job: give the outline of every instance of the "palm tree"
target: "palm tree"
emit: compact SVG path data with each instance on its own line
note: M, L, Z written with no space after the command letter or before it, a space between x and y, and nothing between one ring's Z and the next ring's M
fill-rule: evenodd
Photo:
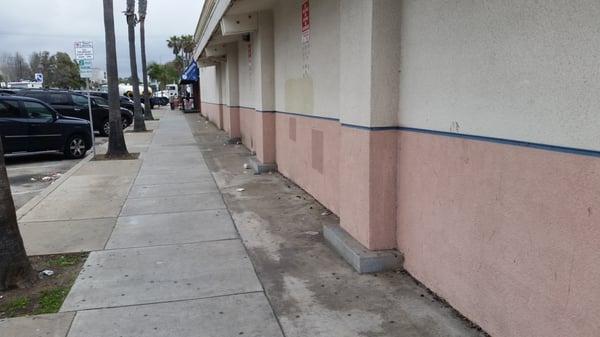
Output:
M182 47L182 42L179 36L171 36L167 42L168 48L171 48L173 53L175 56L179 55L180 52Z
M6 170L2 145L0 140L0 292L15 287L24 287L28 286L32 283L34 274L29 260L26 254L23 241L19 231L14 203L11 193L10 186Z
M191 63L192 54L194 50L195 46L194 40L192 35L184 35L180 37L181 43L181 48L183 52L183 56L185 63L186 67L190 63Z
M123 132L121 119L118 84L118 73L115 40L115 34L113 8L113 0L103 0L104 14L105 38L106 52L107 72L109 111L109 125L110 125L108 150L106 156L108 158L120 158L128 155L128 151L126 145Z
M144 95L144 101L146 106L145 113L145 120L154 120L152 113L150 101L150 97L148 85L148 73L146 60L145 37L145 23L147 4L147 0L139 0L138 2L139 6L138 10L140 26L140 38L142 70L143 77Z
M133 89L134 109L134 132L141 132L146 131L144 120L144 116L142 115L142 111L140 99L139 82L137 70L137 66L135 44L135 24L138 22L135 14L135 0L127 0L127 4L125 13L127 21L128 27L129 52L130 56L131 76Z

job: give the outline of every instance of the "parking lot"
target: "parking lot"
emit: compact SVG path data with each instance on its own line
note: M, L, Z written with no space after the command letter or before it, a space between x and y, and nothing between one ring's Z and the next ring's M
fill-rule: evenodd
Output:
M6 155L6 165L12 193L16 208L17 210L43 190L80 161L67 159L61 153L42 153L44 154L10 155ZM107 138L103 137L96 137L96 146L107 142Z

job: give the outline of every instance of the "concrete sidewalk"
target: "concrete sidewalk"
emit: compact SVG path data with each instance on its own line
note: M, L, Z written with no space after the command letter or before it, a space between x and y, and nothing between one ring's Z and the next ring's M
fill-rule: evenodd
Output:
M63 183L52 195L69 197L69 193L76 193L76 198L106 198L103 205L84 211L51 208L47 197L22 218L29 223L45 222L46 226L73 220L80 227L84 221L91 221L90 228L104 228L98 223L105 221L110 235L106 242L93 247L84 267L62 306L60 314L34 318L22 318L0 322L0 330L12 336L32 336L32 332L41 335L78 337L151 336L282 336L280 328L210 172L183 116L178 112L166 112L149 145L138 161L119 161L119 169L104 167L114 162L91 162L77 171L69 181ZM84 176L91 186L79 194L75 185ZM121 181L120 176L130 177L128 170L135 170L134 181ZM122 205L116 215L111 203ZM110 223L115 219L114 230Z
M143 152L138 161L86 162L70 177L20 216L28 247L46 253L50 251L92 251L58 314L0 320L0 335L19 337L43 336L66 337L193 337L252 336L256 337L309 336L338 337L357 336L479 336L480 332L471 328L450 308L436 300L406 274L358 275L324 244L320 230L323 224L337 222L335 215L321 215L325 210L308 195L278 174L255 176L242 167L250 155L242 146L225 144L224 133L198 119L198 114L184 115L177 111L166 111L152 137L138 135L136 148ZM85 209L56 207L54 200L76 200L83 203L98 198L103 204ZM52 238L50 248L33 242L42 238L38 231Z

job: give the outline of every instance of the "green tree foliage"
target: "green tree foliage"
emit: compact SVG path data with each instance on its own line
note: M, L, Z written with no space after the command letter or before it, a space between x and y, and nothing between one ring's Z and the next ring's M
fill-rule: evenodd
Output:
M84 86L84 81L80 78L79 67L77 63L73 61L67 53L61 52L57 52L56 54L50 57L50 61L48 77L48 81L44 86L56 87L54 88L75 89L80 88Z
M181 35L182 46L182 50L183 54L182 56L185 63L185 65L187 65L191 62L192 58L192 56L195 46L194 40L192 35L184 35L182 37Z
M49 79L50 61L50 53L47 51L41 51L39 52L34 52L30 55L29 60L29 64L31 69L33 73L42 73L45 79Z
M159 82L159 86L160 90L164 90L166 85L171 83L175 83L178 81L180 73L177 64L173 61L165 64L151 63L148 67L148 74L150 78Z
M167 42L167 44L168 48L172 49L173 54L177 56L178 55L179 55L182 45L181 40L179 36L171 36Z
M180 36L171 36L167 41L167 45L172 51L175 56L175 60L183 64L182 68L189 64L191 62L192 56L195 46L194 40L192 35L182 35Z
M79 67L77 63L71 59L67 53L61 52L52 55L47 51L33 52L29 58L29 63L20 53L10 54L4 54L0 59L0 69L5 75L4 81L34 80L34 73L42 73L44 76L44 86L51 88L80 89L84 85L84 81L80 78Z

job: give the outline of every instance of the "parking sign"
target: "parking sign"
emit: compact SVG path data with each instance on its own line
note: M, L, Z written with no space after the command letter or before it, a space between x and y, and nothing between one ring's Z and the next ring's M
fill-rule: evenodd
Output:
M90 59L80 59L82 60L78 60L80 75L81 78L91 78L93 70L92 69L92 60Z
M93 45L92 41L78 41L74 43L75 51L75 59L78 60L93 60L94 56L93 49Z

